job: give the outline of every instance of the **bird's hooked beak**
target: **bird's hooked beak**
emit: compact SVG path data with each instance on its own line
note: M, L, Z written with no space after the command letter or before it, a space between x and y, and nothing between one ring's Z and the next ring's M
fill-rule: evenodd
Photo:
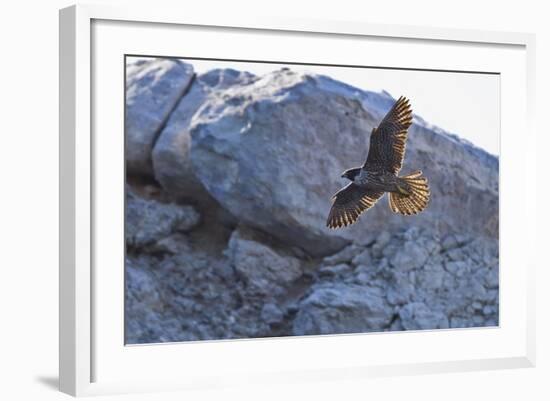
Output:
M346 178L346 172L344 172L341 174L341 178Z

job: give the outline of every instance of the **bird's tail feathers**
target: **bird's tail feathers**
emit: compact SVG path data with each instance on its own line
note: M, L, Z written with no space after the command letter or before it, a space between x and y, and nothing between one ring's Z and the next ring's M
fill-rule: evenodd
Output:
M422 171L417 171L405 176L399 177L400 181L405 184L401 186L398 185L399 192L391 192L389 198L390 207L393 212L405 215L414 215L419 213L425 209L429 202L430 192L427 179L422 177Z

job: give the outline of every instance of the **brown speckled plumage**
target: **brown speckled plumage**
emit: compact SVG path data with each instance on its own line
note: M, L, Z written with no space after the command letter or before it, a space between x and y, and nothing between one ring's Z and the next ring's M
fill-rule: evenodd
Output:
M419 213L427 207L430 194L427 180L419 170L405 176L398 177L404 159L407 137L407 131L411 124L413 117L409 102L405 97L400 97L383 119L378 127L373 129L371 135L369 152L366 160L362 167L353 168L345 171L342 176L353 181L333 195L333 203L327 221L327 227L332 228L341 228L353 223L358 219L361 213L373 206L380 197L386 192L390 192L389 199L390 207L393 212L405 215L413 215Z

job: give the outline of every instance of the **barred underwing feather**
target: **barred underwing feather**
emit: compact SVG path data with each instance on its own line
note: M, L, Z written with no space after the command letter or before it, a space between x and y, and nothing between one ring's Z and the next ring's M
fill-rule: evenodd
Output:
M363 168L382 170L396 174L401 170L406 148L407 131L412 123L412 112L409 102L405 97L401 96L386 115L378 127L374 129L371 135L369 152Z
M421 173L422 172L418 171L399 178L409 186L410 194L403 194L395 192L390 193L390 208L393 212L408 215L418 214L426 208L429 202L430 193L427 179L424 177L420 177Z
M379 198L383 195L383 192L373 191L363 187L358 186L352 182L336 193L333 197L333 203L326 223L329 228L340 228L354 223L363 212L374 205Z
M379 126L371 132L369 153L365 162L361 168L353 168L345 171L343 176L353 181L333 196L333 203L326 223L328 227L335 229L347 226L354 223L364 211L372 207L385 192L389 192L389 206L393 212L405 215L414 215L419 213L427 207L430 197L430 193L427 179L423 177L421 171L417 171L402 177L397 176L402 166L406 149L407 131L412 123L413 117L409 102L405 97L400 97L382 120Z

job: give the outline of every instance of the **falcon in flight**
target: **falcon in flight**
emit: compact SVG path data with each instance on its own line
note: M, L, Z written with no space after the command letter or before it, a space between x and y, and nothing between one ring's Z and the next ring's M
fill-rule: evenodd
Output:
M356 222L361 213L373 206L385 192L389 192L389 206L393 212L405 215L414 215L424 210L427 206L430 194L427 179L421 176L423 172L417 171L404 176L398 177L403 162L407 137L407 131L412 123L412 112L408 100L404 97L400 97L386 115L378 127L373 128L370 139L370 146L367 158L362 167L357 167L346 170L341 176L351 181L348 185L338 191L332 198L333 203L326 223L328 227L334 229L344 227Z

